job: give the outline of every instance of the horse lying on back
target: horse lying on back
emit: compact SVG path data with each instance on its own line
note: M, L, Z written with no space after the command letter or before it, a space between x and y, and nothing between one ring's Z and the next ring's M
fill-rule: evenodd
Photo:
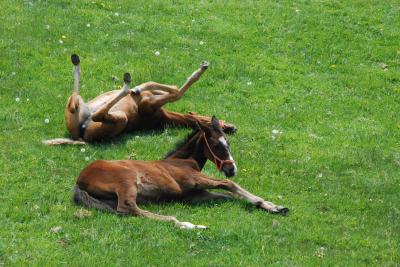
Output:
M176 126L195 127L193 121L198 121L210 125L211 121L211 117L201 116L194 113L184 114L169 111L161 107L168 103L178 101L193 83L195 83L208 68L208 62L203 62L200 68L192 74L180 89L174 85L167 85L154 82L147 82L130 89L131 76L127 72L124 76L124 85L122 90L116 90L107 92L98 96L89 102L85 103L78 91L80 75L80 58L76 55L72 55L71 59L74 66L74 88L72 96L68 100L65 111L66 125L72 139L61 138L44 141L45 144L53 145L58 144L82 144L85 142L108 140L117 136L125 132L131 132L136 130L151 129L159 129L171 125ZM223 130L228 133L232 133L236 131L236 127L231 124L222 124Z
M162 160L156 161L122 160L111 161L99 160L92 163L82 170L77 180L73 199L76 203L91 208L117 213L148 217L155 219L173 222L179 227L188 229L197 228L206 228L205 226L179 221L175 217L156 214L139 208L137 204L144 201L177 200L185 200L200 201L205 200L238 197L243 198L260 208L272 213L286 214L288 209L265 200L248 192L235 183L226 179L220 180L209 177L201 172L207 160L213 161L218 169L228 177L236 176L237 168L232 156L228 142L218 120L213 116L210 126L200 124L179 148L169 154ZM221 189L229 191L231 195L225 194L208 192L209 189Z

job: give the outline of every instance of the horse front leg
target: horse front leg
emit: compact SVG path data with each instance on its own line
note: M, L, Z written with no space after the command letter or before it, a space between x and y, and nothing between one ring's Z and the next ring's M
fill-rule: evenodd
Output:
M95 111L92 115L92 120L96 122L100 122L106 120L116 120L119 118L113 118L113 117L112 113L109 113L109 110L118 102L123 98L128 95L130 91L129 86L129 85L131 81L131 77L129 73L125 73L124 76L124 85L119 94L115 97L107 102L102 106Z
M150 91L156 95L165 95L168 93L172 94L176 94L179 92L179 88L175 85L170 85L162 84L150 81L137 86L131 90L133 93L137 94L141 92Z
M72 139L76 140L80 138L79 133L79 125L85 116L88 111L88 109L83 99L79 94L80 67L80 58L75 54L71 56L71 60L74 66L73 74L74 80L73 94L69 98L65 110L65 114L66 124L67 128L71 135Z
M68 99L67 108L70 113L75 113L77 110L79 114L78 110L80 102L83 102L82 98L79 95L79 91L80 71L80 60L78 55L74 54L71 57L71 62L73 63L74 67L73 73L74 81L73 93L69 100Z
M221 180L216 179L208 177L204 175L202 175L196 179L197 188L202 189L221 189L229 191L235 196L246 200L256 206L269 212L270 213L282 214L286 215L289 209L282 206L279 206L269 201L267 201L249 192L242 188L237 184L227 179Z
M189 195L183 197L183 201L191 202L196 203L210 201L220 201L229 200L233 198L234 197L230 194L221 193L213 192L209 192L205 190L198 190L193 192L192 193L191 191Z

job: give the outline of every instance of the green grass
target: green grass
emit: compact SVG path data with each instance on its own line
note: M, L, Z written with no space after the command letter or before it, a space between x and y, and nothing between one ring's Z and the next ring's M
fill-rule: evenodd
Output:
M400 265L400 165L400 77L400 5L398 1L195 1L117 1L16 1L3 0L1 4L0 43L0 130L0 265L69 266L266 266L362 265L395 266ZM290 208L289 217L274 216L253 208L242 201L193 205L174 203L144 205L145 209L211 227L205 231L183 231L167 223L141 218L120 217L95 211L80 220L73 215L80 209L71 203L71 189L80 170L90 161L98 159L124 159L130 156L140 159L159 159L190 131L186 129L169 129L164 132L142 132L130 134L108 144L85 145L85 152L74 146L45 147L40 140L66 136L63 113L66 100L72 90L72 67L68 59L72 53L79 53L82 61L81 95L87 100L104 91L121 86L121 82L112 82L111 75L121 76L126 70L132 73L135 84L151 80L180 85L204 58L211 62L211 67L178 103L168 105L169 109L182 112L195 111L201 114L215 115L239 126L238 134L228 137L240 172L233 180L255 194ZM205 169L206 174L223 178L209 162ZM273 128L283 132L276 139L271 138ZM60 233L51 233L50 228L62 226ZM388 65L387 71L380 66L381 62Z

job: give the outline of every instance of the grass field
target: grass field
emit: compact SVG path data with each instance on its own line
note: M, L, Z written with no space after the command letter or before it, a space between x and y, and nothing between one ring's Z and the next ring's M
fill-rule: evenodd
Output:
M184 1L19 1L1 0L0 51L0 130L0 266L246 266L310 266L321 265L344 266L400 266L400 114L400 3L395 1L198 1L191 3ZM151 204L142 207L157 213L176 216L181 220L209 226L208 230L184 231L167 223L141 218L120 217L91 210L88 215L71 203L71 189L80 170L91 161L98 159L159 159L191 130L185 129L169 129L163 132L139 132L127 135L108 144L84 145L84 152L77 146L45 147L40 140L67 136L64 121L64 105L72 90L72 67L69 58L72 53L79 53L82 61L81 95L87 100L105 91L122 86L120 81L112 81L111 75L120 76L129 70L136 84L150 80L180 85L205 58L212 64L199 82L192 87L180 102L168 105L168 109L182 112L195 111L201 114L214 115L238 125L239 131L228 138L240 172L232 179L251 192L289 208L291 212L286 217L271 215L240 201L193 205L178 203ZM209 162L204 171L211 176L224 178Z

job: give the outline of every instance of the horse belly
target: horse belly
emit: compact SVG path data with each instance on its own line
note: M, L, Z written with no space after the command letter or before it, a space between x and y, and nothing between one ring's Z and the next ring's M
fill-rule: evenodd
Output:
M137 184L137 201L140 202L153 201L157 201L161 199L165 199L176 198L181 195L181 190L178 184L174 180L163 177L156 179L150 179L141 173L137 173L136 186Z
M109 101L117 96L119 92L119 90L114 90L102 94L87 102L87 104L89 108L92 113L96 111L99 108L104 105Z

